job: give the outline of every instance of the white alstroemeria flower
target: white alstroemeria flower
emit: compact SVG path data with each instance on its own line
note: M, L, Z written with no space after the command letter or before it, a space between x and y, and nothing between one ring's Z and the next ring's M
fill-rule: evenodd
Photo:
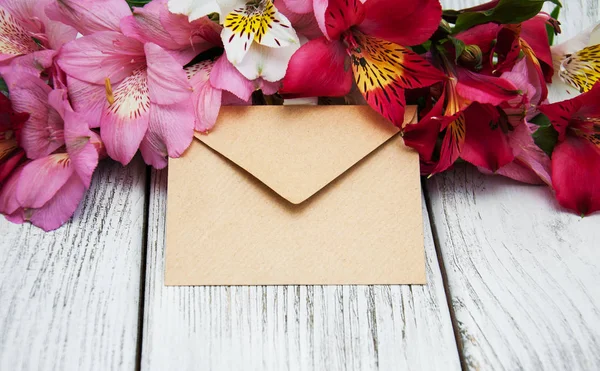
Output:
M552 47L552 54L555 72L552 85L551 94L551 101L559 101L565 99L569 99L581 93L589 91L600 78L600 25L588 29L572 39Z
M272 82L281 80L285 75L289 61L294 53L300 46L300 41L289 20L274 7L273 0L169 0L168 6L171 13L187 15L190 22L212 13L217 13L223 28L221 35L227 58L245 77L251 80L259 77Z

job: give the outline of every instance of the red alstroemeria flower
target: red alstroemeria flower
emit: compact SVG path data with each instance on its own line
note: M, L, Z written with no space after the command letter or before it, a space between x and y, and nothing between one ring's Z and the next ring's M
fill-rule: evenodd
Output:
M0 185L4 181L21 162L25 157L25 152L20 145L20 133L24 124L29 118L29 113L20 113L14 112L10 101L5 95L0 93Z
M435 174L449 169L459 157L477 166L493 171L513 161L514 157L510 150L506 135L510 131L510 127L496 107L519 97L519 92L516 86L507 79L475 72L466 67L456 63L449 56L456 54L452 47L448 55L434 54L435 58L449 78L443 86L443 93L430 113L416 125L410 125L404 128L404 140L407 145L416 149L420 153L422 162L426 164L422 169L424 173ZM437 162L433 157L438 134L445 131Z
M590 91L570 100L565 101L539 107L540 111L548 117L559 134L558 143L552 154L552 173L553 185L558 202L564 207L575 211L582 215L588 215L600 210L600 104L600 84L596 84Z
M369 105L400 127L403 123L405 102L404 90L428 86L445 79L444 75L423 58L405 47L422 44L435 32L441 19L441 6L438 0L411 1L407 0L369 0L364 3L359 0L314 0L315 17L325 36L309 41L298 50L291 59L281 92L291 98L322 96L344 96L352 90L353 78Z

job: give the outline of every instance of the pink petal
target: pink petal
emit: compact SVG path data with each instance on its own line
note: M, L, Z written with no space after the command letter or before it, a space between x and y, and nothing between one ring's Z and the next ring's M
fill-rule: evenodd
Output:
M21 145L27 153L27 157L31 159L37 159L48 155L64 145L63 128L63 121L59 114L48 102L49 95L52 90L45 82L36 76L24 73L14 72L13 73L4 75L7 84L9 88L13 109L18 112L26 112L30 114L29 120L26 121L21 132Z
M108 77L112 84L116 84L131 74L134 70L144 67L146 63L143 44L136 40L112 31L102 31L77 39L63 46L57 62L61 69L68 75L89 83L104 85Z
M428 40L431 36L438 28L441 20L442 10L439 0L424 0L420 1L408 0L369 0L365 2L366 16L363 22L358 26L359 30L368 35L376 37L404 46L411 46L421 44Z
M457 66L458 82L456 89L459 95L468 100L478 102L484 104L490 104L495 106L510 100L519 95L517 88L509 81L501 78L475 73Z
M152 43L146 43L144 47L146 54L148 67L147 71L148 79L148 86L150 98L153 103L166 105L175 103L190 99L192 90L184 70L182 66L166 51L157 45Z
M96 128L100 127L100 122L102 113L107 101L105 86L101 85L87 83L72 77L67 77L68 94L74 110L84 115L84 119L90 126L90 128Z
M283 3L285 7L286 7L291 11L298 14L304 14L312 12L313 8L313 5L311 1L303 0L283 0ZM280 7L279 3L277 7Z
M89 188L92 176L98 164L99 158L99 154L92 141L94 134L89 128L84 116L69 109L67 109L64 116L65 124L65 140L68 154L75 171L82 181L86 188Z
M64 153L59 153L35 160L25 165L20 177L16 192L17 199L21 207L28 209L35 209L43 207L63 186L74 173L68 154Z
M123 80L114 91L114 103L105 107L102 115L101 128L101 136L108 155L113 159L120 162L124 165L128 164L136 153L147 131L151 105L148 90L147 73L138 69L134 74Z
M343 32L349 29L353 26L358 25L362 22L365 17L365 7L360 0L314 0L313 5L316 19L322 32L330 40L337 40Z
M208 132L215 124L220 110L222 97L222 90L213 88L209 80L210 73L213 65L209 60L198 64L187 69L191 84L194 90L192 96L196 114L195 117L195 130L201 132Z
M589 141L575 137L567 136L563 142L558 144L554 150L552 157L552 170L553 186L556 192L556 197L559 203L564 207L575 211L581 215L587 215L600 210L600 168L600 150Z
M0 164L0 186L4 180L8 178L8 176L12 174L13 170L25 159L25 153L23 150L19 150L8 158L3 158Z
M89 35L101 31L120 31L120 20L124 17L131 15L131 11L127 3L121 0L55 0L46 6L46 13L50 19L64 23L73 27L79 32L84 35Z
M482 105L474 102L465 112L466 130L465 142L460 157L478 167L482 167L494 172L513 161L514 155L506 137L498 123L501 118L496 108L490 105Z
M43 207L33 210L25 211L28 219L32 224L46 231L55 230L67 222L74 214L86 191L86 187L78 176L73 175L55 195L52 199L47 202Z
M157 168L162 168L166 163L166 157L176 158L181 156L191 143L194 135L194 108L191 101L190 100L170 105L153 105L150 112L149 128L140 148L142 154L147 163ZM165 159L164 163L159 159Z
M78 33L76 29L63 23L56 21L48 21L46 24L46 36L48 39L48 43L51 49L58 50L65 44L75 39Z
M35 51L26 55L16 57L0 66L0 74L5 75L15 73L13 72L26 73L32 75L39 76L48 68L52 67L57 52L53 50L42 50L38 51Z
M203 17L189 23L187 16L173 13L168 11L161 11L160 16L160 22L165 30L171 37L173 41L180 45L189 45L198 53L213 47L222 47L222 41L220 36L222 28L219 24L211 20L207 17Z
M224 55L216 60L212 69L210 76L210 82L214 88L229 91L244 101L248 101L255 89L251 81L247 79L229 62Z
M351 69L346 68L347 55L344 45L339 42L330 42L323 37L308 42L301 47L293 56L289 64L286 76L283 80L283 87L280 92L291 98L325 96L342 96L350 93L353 78Z
M310 40L317 38L322 37L323 33L315 17L315 13L311 11L304 13L299 13L286 6L285 2L280 2L277 6L279 12L285 16L291 23L296 32ZM289 0L308 7L312 10L312 1L296 0Z
M21 207L16 197L17 193L17 186L24 167L24 165L15 170L5 183L0 187L0 213L6 215L14 214Z

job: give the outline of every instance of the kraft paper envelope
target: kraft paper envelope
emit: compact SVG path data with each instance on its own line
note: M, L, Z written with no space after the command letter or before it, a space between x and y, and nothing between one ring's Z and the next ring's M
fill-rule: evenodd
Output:
M170 285L261 285L286 284L425 284L425 270L420 181L418 155L404 146L397 129L367 106L257 106L251 107L223 107L214 131L207 135L200 134L183 157L169 162L165 284ZM413 107L407 107L406 122L414 122L417 113Z

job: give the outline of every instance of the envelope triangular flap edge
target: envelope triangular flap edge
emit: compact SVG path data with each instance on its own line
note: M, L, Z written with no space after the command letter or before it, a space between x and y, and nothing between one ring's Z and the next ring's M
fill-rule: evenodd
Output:
M285 199L294 204L300 204L308 199L400 132L398 128L367 106L253 106L247 107L231 106L222 108L215 129L207 135L197 133L196 137L206 145L219 153L252 175ZM410 106L406 108L405 123L412 123L416 118L416 107Z

